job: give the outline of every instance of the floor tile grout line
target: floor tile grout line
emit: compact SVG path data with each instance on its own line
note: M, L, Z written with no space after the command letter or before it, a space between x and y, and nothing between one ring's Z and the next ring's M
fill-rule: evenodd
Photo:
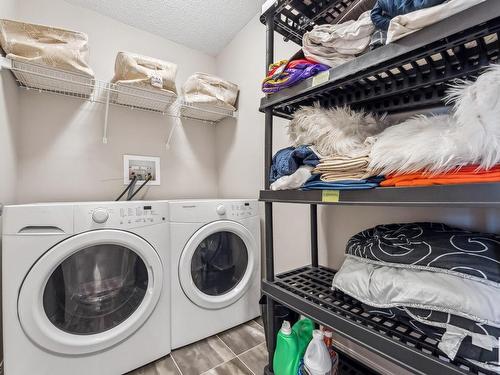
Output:
M216 335L219 340L228 348L235 357L236 358L249 370L252 375L256 375L246 364L245 362L241 360L231 348L217 335Z
M252 320L256 323L257 323L257 326L258 324L261 328L265 329L264 328L263 324L261 324L256 320L259 318L256 318Z
M225 364L226 364L236 358L238 357L235 357L223 362L205 371L200 374L201 375L208 373L208 372L213 370Z
M171 357L173 362L178 371L179 371L180 375L183 375L183 373L179 366L178 365L173 355L173 353L172 351L170 355Z
M236 356L238 357L242 355L245 354L250 351L262 345L265 345L266 344L265 340L264 342L260 343L253 347L249 349L248 349L241 353Z

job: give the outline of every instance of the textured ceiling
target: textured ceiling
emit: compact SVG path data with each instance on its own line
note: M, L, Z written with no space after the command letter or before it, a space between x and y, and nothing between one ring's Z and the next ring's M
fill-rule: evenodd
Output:
M263 2L262 0L66 0L67 2L87 8L127 24L152 33L186 46L213 55L218 54L231 40L236 34L254 16L258 13Z

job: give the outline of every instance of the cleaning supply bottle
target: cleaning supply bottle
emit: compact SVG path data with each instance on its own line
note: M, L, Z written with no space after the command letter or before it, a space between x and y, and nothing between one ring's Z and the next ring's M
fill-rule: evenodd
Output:
M273 360L273 370L275 375L297 375L300 359L299 352L299 346L297 334L292 329L289 321L284 321L277 337L276 347Z
M324 337L324 341L327 348L331 357L332 365L331 375L336 375L338 370L339 357L338 356L337 352L334 350L333 345L333 333L330 329L326 328L325 327L323 331Z
M332 361L328 350L324 342L323 337L323 333L319 330L313 330L313 338L308 347L307 348L304 358L304 367L306 374L313 375L331 375L332 365Z
M299 353L299 359L301 360L304 355L308 345L312 339L312 335L314 328L314 323L311 319L307 318L302 318L293 325L292 329L296 334L298 339Z

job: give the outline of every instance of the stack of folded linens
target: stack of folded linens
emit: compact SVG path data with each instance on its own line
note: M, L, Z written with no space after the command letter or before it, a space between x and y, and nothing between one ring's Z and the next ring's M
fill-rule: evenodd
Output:
M236 102L239 89L237 85L210 74L202 73L196 73L189 77L183 86L183 97L186 102L199 106L208 107L213 106L232 111L235 111Z
M312 173L321 175L321 180L327 182L332 182L346 180L357 180L366 178L368 173L367 168L369 164L369 160L367 156L355 157L350 157L338 155L330 157L322 158Z
M452 360L457 356L464 358L485 369L500 373L498 358L500 330L500 235L472 232L433 223L403 224L381 225L362 232L351 238L347 246L347 259L333 280L333 287L361 301L368 312L387 315L413 327L438 340L440 349Z

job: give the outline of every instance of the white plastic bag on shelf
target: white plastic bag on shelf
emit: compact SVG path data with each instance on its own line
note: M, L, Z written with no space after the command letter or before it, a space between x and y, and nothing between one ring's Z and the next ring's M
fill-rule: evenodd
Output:
M237 85L212 75L204 73L196 73L188 78L183 87L183 96L185 101L191 104L206 106L214 106L233 111L236 111L235 107L239 89Z
M173 63L150 57L128 52L119 52L116 58L115 67L115 75L112 82L122 85L133 86L146 89L159 89L168 91L176 95L177 93L175 82L177 71L177 65Z
M3 19L0 22L0 44L9 59L25 63L32 63L86 76L93 78L95 74L89 65L89 58L88 37L84 33L47 26L26 23Z

